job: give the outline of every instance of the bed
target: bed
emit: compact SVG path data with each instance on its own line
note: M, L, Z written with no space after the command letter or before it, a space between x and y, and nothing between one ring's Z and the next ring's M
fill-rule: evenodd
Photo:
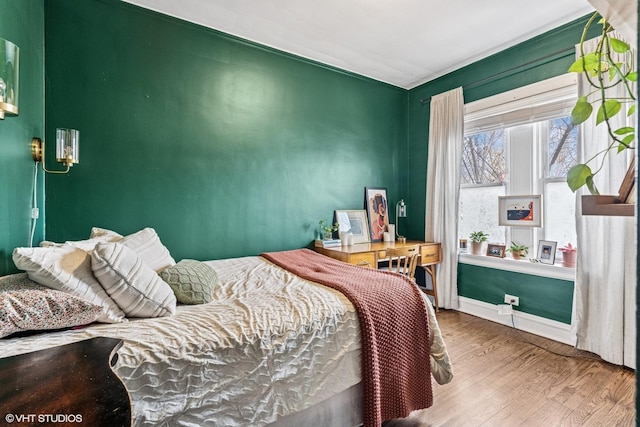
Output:
M87 241L51 244L13 254L17 265L28 272L0 277L0 299L3 289L32 288L46 284L48 292L82 295L81 301L93 303L95 321L86 326L65 327L61 330L13 333L1 339L0 357L6 357L99 336L124 339L115 370L131 395L134 426L192 426L201 425L242 426L354 426L368 424L367 387L363 387L363 331L356 304L343 293L327 285L322 278L312 281L290 271L268 255L191 263L214 273L215 278L207 302L184 304L146 285L147 281L158 285L155 277L146 279L133 290L121 286L102 287L106 292L69 289L68 274L82 281L103 284L98 279L119 269L119 282L133 283L131 271L150 270L160 279L168 269L181 265L173 261L153 230L145 229L145 238L103 232L98 228ZM419 290L428 318L428 333L424 338L431 353L419 362L442 385L453 378L450 362L432 307ZM126 252L128 262L100 264L94 252L104 255L108 248L128 249L135 251L135 260L131 262L131 251ZM152 294L158 305L144 310L131 302L133 293L139 298ZM109 312L101 298L107 295L117 302L113 308L126 307L124 318ZM52 261L49 251L67 254L67 259ZM320 257L330 262L339 262L307 250L303 256ZM379 272L387 280L398 280L393 273ZM64 278L52 284L52 275ZM53 264L45 273L42 264ZM85 323L87 318L78 318L75 323ZM361 267L347 266L351 269L365 270ZM431 379L425 387L431 390ZM136 318L126 313L138 313Z

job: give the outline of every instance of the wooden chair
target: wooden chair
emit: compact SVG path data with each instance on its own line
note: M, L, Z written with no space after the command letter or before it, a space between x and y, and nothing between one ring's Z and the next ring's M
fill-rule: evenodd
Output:
M397 248L386 248L386 254L389 260L389 271L393 271L405 275L415 282L415 274L418 258L420 255L420 249L418 245L413 246L409 246Z

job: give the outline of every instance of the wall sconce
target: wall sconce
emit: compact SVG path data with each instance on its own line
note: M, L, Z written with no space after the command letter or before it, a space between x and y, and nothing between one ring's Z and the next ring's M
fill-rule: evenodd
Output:
M19 48L10 41L0 38L0 119L4 119L6 115L18 115L19 111L18 106L19 70Z
M399 225L398 218L406 218L407 214L406 209L406 205L403 199L401 199L396 205L396 236L397 240L403 243L406 242L406 237L399 235Z
M79 131L74 129L57 128L56 131L56 160L66 166L66 170L56 171L46 169L45 165L44 146L44 142L38 137L33 137L31 144L32 157L35 162L40 162L43 170L48 173L56 173L61 174L68 173L71 167L75 164L79 163Z

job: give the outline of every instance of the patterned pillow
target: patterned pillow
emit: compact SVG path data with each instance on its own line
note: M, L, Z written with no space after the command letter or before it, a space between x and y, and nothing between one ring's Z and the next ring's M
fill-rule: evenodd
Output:
M102 307L67 293L47 288L30 280L25 272L0 278L0 338L18 332L34 330L40 330L57 329L92 323L98 319L102 312Z
M18 268L27 272L30 279L49 288L65 292L103 307L103 313L98 321L108 323L117 323L126 321L123 312L112 298L110 298L94 276L91 267L91 257L86 251L70 244L65 244L60 247L36 248L15 248L13 254L13 261ZM95 247L96 241L88 245L85 240L84 247Z
M160 272L160 276L173 290L179 303L188 304L201 304L210 302L212 299L213 290L218 281L217 275L214 269L203 262L185 259L170 267Z

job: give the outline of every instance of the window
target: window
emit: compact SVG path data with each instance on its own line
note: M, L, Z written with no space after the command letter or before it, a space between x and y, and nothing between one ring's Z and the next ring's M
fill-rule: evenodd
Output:
M508 244L512 241L529 246L529 256L535 256L537 243L540 239L558 241L558 248L576 240L575 229L575 196L566 183L566 173L577 162L578 128L571 124L570 115L577 93L575 77L568 75L552 79L465 105L465 133L461 169L459 237L467 238L472 231L481 230L488 234L490 243ZM543 228L509 227L498 226L498 195L543 194Z

